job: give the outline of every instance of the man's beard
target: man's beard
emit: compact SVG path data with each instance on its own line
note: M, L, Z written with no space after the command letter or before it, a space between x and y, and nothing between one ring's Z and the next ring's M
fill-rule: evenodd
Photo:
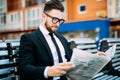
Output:
M45 23L46 28L50 33L54 33L55 31L52 30L52 27L49 27L48 23L47 25L47 20Z

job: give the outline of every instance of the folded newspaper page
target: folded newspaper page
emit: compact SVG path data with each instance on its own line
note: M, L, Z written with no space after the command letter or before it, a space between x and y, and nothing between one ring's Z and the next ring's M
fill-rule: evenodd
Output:
M72 63L76 65L76 66L75 68L68 71L67 76L72 80L91 80L94 75L95 77L95 73L96 74L109 62L114 55L115 54L116 46L117 45L114 45L105 52L106 56L98 56L100 55L90 53L82 50L76 49L73 50L73 54L71 60Z

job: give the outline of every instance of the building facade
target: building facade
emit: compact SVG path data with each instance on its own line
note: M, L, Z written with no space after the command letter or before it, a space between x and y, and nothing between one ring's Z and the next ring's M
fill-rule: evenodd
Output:
M107 0L66 0L67 2L66 1L67 5L67 9L68 19L70 21L83 21L90 20L94 20L102 18L106 18L107 16Z
M39 25L41 21L41 16L43 5L47 0L0 0L0 39L13 39L20 38L20 37L22 34L30 32L35 30ZM78 23L86 21L103 20L110 20L110 26L111 24L110 31L111 32L110 35L112 37L120 37L120 27L119 29L120 18L119 13L120 15L119 7L120 9L120 0L61 0L63 4L65 7L66 23L62 26L69 26L65 24L69 24L74 23L78 22ZM89 37L89 33L93 35L94 35L96 30L91 31L87 29L87 27L77 32L69 30L72 34L70 34L71 37L74 33L75 34L80 35L77 37L82 37L87 35L87 37ZM107 24L106 30L107 29L109 29ZM61 32L60 29L59 32ZM99 27L101 26L96 26ZM62 33L64 33L63 31Z
M1 2L0 6L3 7L0 9L2 9L0 13L0 39L13 39L20 38L21 35L27 32L30 32L36 29L39 25L41 21L42 20L40 14L41 16L42 11L42 7L45 2L45 0L0 0L0 4Z
M120 0L66 0L67 2L66 1L67 5L67 19L69 22L84 21L95 20L102 19L106 19L110 20L110 37L116 37L114 38L120 37L120 9L119 11L120 7Z

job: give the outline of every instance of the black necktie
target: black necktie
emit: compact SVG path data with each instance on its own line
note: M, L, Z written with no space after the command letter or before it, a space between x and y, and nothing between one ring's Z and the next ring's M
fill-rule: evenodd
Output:
M59 62L63 62L62 59L60 51L55 39L53 36L53 33L49 33L49 35L50 35L53 42L56 48L56 49L58 56Z

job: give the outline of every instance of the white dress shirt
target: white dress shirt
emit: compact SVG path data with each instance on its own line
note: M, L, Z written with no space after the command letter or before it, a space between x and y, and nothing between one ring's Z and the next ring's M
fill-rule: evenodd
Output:
M39 28L40 30L43 34L49 46L52 53L53 58L54 62L54 65L59 63L59 61L57 53L56 48L52 40L50 34L49 36L49 31L42 26L40 24ZM61 55L63 62L64 62L68 61L65 59L65 51L63 46L61 42L57 37L57 36L53 34L54 37L57 43L60 50ZM45 77L47 77L47 67L44 72ZM55 80L59 79L59 77L54 77L53 80Z

